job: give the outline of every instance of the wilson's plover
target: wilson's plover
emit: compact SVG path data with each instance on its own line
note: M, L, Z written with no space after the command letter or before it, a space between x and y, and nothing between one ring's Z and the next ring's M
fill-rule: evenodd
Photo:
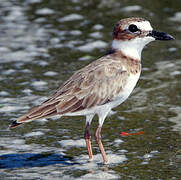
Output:
M149 22L142 18L127 18L119 21L116 24L113 31L113 42L110 51L105 55L83 68L76 72L47 100L38 106L32 109L24 115L19 118L10 125L10 129L33 120L50 117L55 115L68 116L77 116L82 115L86 116L85 137L87 147L89 156L89 160L92 160L93 156L91 144L91 137L89 132L89 128L93 117L97 114L99 118L99 124L95 133L95 137L102 155L104 163L109 163L101 141L101 128L106 117L111 110L111 109L116 107L125 101L129 96L133 90L140 76L141 70L141 52L145 45L154 40L170 40L174 39L171 35L153 30Z

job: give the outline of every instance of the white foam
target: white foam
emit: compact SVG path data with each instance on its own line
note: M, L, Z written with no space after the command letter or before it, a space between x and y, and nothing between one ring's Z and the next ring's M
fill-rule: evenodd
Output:
M38 132L33 132L25 134L24 136L27 137L37 136L41 136L45 134L44 133L40 131L36 131Z
M61 146L69 148L72 147L86 147L86 144L84 139L80 139L78 140L64 140L58 141Z
M168 120L174 123L176 124L174 125L172 125L174 131L178 131L181 135L181 120L180 122L181 116L181 107L180 106L177 106L170 108L170 111L175 113L176 115L174 117L170 117Z
M103 160L101 154L96 154L93 156L93 160L91 162L87 164L88 160L88 155L82 155L78 157L75 158L76 161L83 164L83 166L79 168L83 169L87 169L91 166L94 167L95 167L96 164L103 163ZM121 163L127 160L126 156L124 155L107 153L107 157L109 162L109 164L114 164ZM87 167L88 165L89 167Z
M127 12L134 11L138 11L142 10L142 7L138 5L134 5L132 6L127 6L121 9L121 11L126 11Z
M12 62L19 61L23 62L22 61L26 62L31 60L30 59L32 60L30 56L30 53L28 52L23 51L19 50L20 51L11 52L7 54L2 55L1 59L2 58L3 60L3 58L7 60L5 61L0 61L3 63Z
M92 32L94 33L90 33L89 36L97 39L103 38L101 37L103 36L101 32Z
M14 139L11 143L18 145L21 145L25 143L25 140L23 139Z
M27 73L31 73L32 71L28 69L23 69L21 70L20 71L20 72Z
M93 160L90 162L88 162L88 155L81 155L75 158L75 162L79 163L79 166L75 166L71 168L76 171L77 170L85 170L91 172L95 172L93 173L89 173L85 175L84 175L77 179L119 179L119 175L115 172L111 170L109 170L105 165L105 171L99 171L98 169L101 163L102 164L103 164L103 160L101 154L97 154L93 156ZM122 163L127 160L126 156L124 155L111 154L107 152L107 156L109 163L109 165L119 164Z
M104 26L100 24L97 24L93 26L93 29L96 30L100 30L104 28Z
M86 61L92 59L92 56L88 55L81 57L77 60L83 61Z
M10 12L9 12L7 16L4 17L5 20L9 21L13 21L19 18L22 19L24 18L24 14L21 7L17 6L13 6L15 7L12 7Z
M43 9L38 9L36 12L36 14L43 15L47 15L54 14L54 11L52 9L46 8L41 8Z
M0 91L0 96L8 96L10 94L8 92L4 91Z
M60 39L55 37L51 39L50 42L52 45L59 44L60 43Z
M173 17L170 18L170 20L174 21L181 22L181 12L176 12Z
M153 157L153 154L148 153L144 155L143 158L145 159L149 159Z
M105 180L110 179L108 180L113 179L120 179L120 176L116 174L113 174L113 172L116 173L113 171L106 171L108 172L102 171L98 171L95 173L89 173L84 175L77 179L79 180L92 179L96 180L101 179L99 180L103 179Z
M23 151L35 153L39 153L51 151L52 153L52 151L58 154L65 155L64 150L65 152L65 150L59 147L60 148L51 147L49 146L45 147L44 145L42 149L42 145L38 144L30 143L32 144L26 144L26 141L23 139L18 139L11 137L10 138L6 137L1 137L0 139L0 143L3 148L4 146L6 150L5 151L1 151L1 155L4 154L13 153Z
M46 86L47 84L47 82L43 81L39 80L41 81L35 81L31 83L32 86L40 88L38 87L42 86Z
M121 149L123 150L118 150L118 152L123 153L127 153L128 151L129 150Z
M71 30L73 31L69 31L70 36L71 35L78 36L82 34L83 33L79 30Z
M27 109L30 107L24 106L24 107L13 105L15 106L10 105L6 105L0 108L0 112L4 113L11 112L15 112L19 111L23 109Z
M45 118L41 118L43 119L37 119L36 122L38 122L42 124L45 124L48 120Z
M34 63L44 67L45 66L49 65L48 64L48 62L39 60L38 61L34 61Z
M26 2L31 3L33 4L34 3L39 3L43 0L29 0Z
M32 90L28 89L23 89L22 92L28 95L30 95L32 92Z
M98 41L91 42L81 46L77 47L78 50L85 52L89 52L95 49L97 49L106 48L108 44L105 42L100 40L96 40Z
M173 52L177 51L178 49L176 47L172 47L168 49L168 51Z
M6 52L6 53L10 51L11 50L7 47L0 47L0 52Z
M157 150L153 150L155 151L151 151L150 153L153 154L157 154L161 153Z
M18 151L25 150L30 150L32 148L31 145L27 145L25 144L25 140L23 139L16 139L10 138L12 139L6 138L1 138L0 140L0 144L5 147L9 149L18 150Z
M144 161L140 164L142 165L146 165L150 163L148 161Z
M76 14L71 14L66 16L65 16L59 19L59 22L74 21L77 20L82 20L84 17L82 15Z
M119 139L115 139L113 143L115 144L113 145L117 147L124 142L123 140Z
M121 163L127 160L126 156L124 155L110 154L108 154L107 157L110 164L114 164Z
M181 71L174 71L170 73L170 75L175 76L180 75L181 73Z
M31 103L32 102L34 106L40 105L40 103L41 103L48 99L47 97L43 96L39 97L37 97L33 99L32 99Z
M16 72L14 69L8 69L10 70L3 71L2 74L5 75L11 75Z
M55 76L59 73L52 71L48 71L43 74L46 76Z

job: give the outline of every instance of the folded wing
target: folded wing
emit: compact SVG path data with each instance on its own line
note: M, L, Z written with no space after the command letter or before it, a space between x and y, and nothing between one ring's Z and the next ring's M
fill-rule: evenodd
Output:
M77 112L86 109L92 108L93 106L97 106L102 105L112 100L121 92L123 87L127 80L128 76L128 71L124 70L120 61L114 61L110 59L107 59L104 57L90 64L82 69L78 71L59 88L51 97L40 105L34 108L14 122L14 127L20 124L37 119L53 116L58 114L63 115L63 114Z

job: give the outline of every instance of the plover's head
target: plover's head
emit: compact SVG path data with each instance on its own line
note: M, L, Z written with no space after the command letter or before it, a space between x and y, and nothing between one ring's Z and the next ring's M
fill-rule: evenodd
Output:
M152 41L157 40L170 40L174 39L172 36L163 32L158 32L154 30L153 29L150 24L150 22L142 18L125 18L127 19L123 19L116 23L113 33L113 38L112 49L121 51L126 55L135 58L141 59L141 52L145 45Z

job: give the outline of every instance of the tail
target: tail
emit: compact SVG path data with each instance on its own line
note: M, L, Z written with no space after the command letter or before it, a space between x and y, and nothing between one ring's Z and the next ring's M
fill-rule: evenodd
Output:
M13 121L11 125L9 125L10 130L12 128L14 128L23 124L24 123L17 123L16 119L15 121Z
M56 106L57 102L56 104L43 105L43 104L32 109L27 113L16 120L12 122L13 123L9 126L10 130L12 128L14 128L28 122L30 122L34 120L45 118L51 117L56 115L58 114L57 111Z

